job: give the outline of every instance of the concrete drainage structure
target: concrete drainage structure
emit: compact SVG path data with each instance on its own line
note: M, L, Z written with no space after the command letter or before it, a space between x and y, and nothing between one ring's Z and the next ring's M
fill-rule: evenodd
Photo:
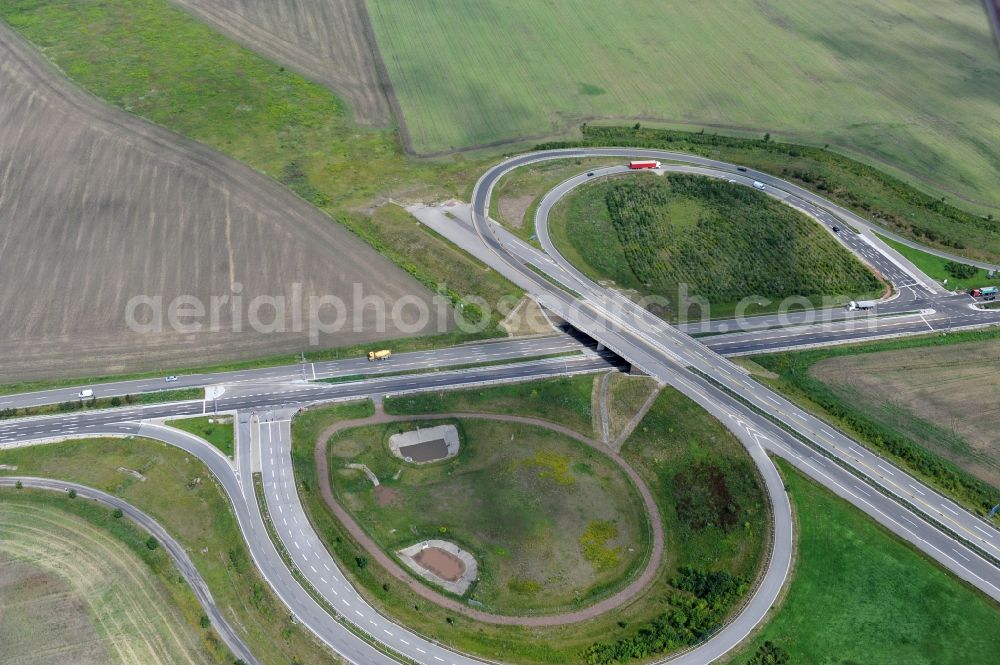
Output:
M451 542L440 540L427 540L410 546L397 552L404 564L424 579L456 595L463 595L478 575L478 565L474 557Z
M460 445L457 428L453 425L442 425L433 427L413 430L392 435L389 440L390 449L394 455L408 462L419 464L434 462L453 457L458 454Z

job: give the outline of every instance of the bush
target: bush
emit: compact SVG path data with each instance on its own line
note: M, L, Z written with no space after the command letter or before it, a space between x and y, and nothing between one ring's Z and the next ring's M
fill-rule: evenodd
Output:
M122 518L123 516L123 511L119 508L115 508L112 513L113 518L118 519Z
M788 665L791 661L790 655L782 648L769 641L765 641L758 649L753 656L747 663L747 665Z
M74 489L69 489L67 494L70 499L75 499L77 496L77 491Z
M146 541L146 547L150 550L156 550L159 546L158 541L151 535Z
M948 274L957 279L970 279L975 277L978 273L978 269L974 266L953 261L950 261L944 265L945 270Z

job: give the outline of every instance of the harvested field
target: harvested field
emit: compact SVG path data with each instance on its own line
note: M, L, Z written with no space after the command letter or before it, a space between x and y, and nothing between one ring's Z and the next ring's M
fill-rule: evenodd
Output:
M972 474L996 487L1000 487L1000 444L995 429L1000 407L994 398L1000 385L1000 345L995 340L926 348L915 348L835 357L820 361L811 368L811 373L868 416L912 439L917 443L957 464Z
M355 121L363 125L389 127L393 119L386 89L379 74L380 61L376 53L364 0L170 0L221 32L270 59L285 65L336 92L351 107Z
M58 614L84 605L94 624L80 627L78 620L68 622L66 637L75 636L80 645L65 645L70 650L82 649L81 656L96 655L92 638L98 634L108 655L94 662L112 661L126 665L207 664L217 662L205 652L199 635L181 616L168 593L145 564L124 544L84 520L54 508L18 501L15 497L0 504L0 550L7 562L0 565L0 578L10 574L3 571L13 559L46 572L34 591L40 592L39 601L45 599L49 576L55 576L69 589L63 607L55 606L49 610ZM31 638L26 657L8 662L80 662L67 653L49 654L49 658L40 657L32 648L36 638L48 643L52 637L36 625L27 633ZM9 596L4 595L1 616L7 616ZM9 657L9 642L5 641L1 658Z
M109 661L109 654L88 614L86 605L81 598L75 595L67 582L42 568L17 560L6 554L0 554L0 644L4 644L0 656L0 665L33 665L57 661L83 665L102 665Z
M0 338L4 380L10 381L146 370L297 351L310 347L307 324L294 331L293 308L313 295L338 295L351 305L358 284L364 295L384 298L388 308L408 294L428 302L432 294L345 229L273 181L216 152L102 104L67 83L12 31L0 24L0 202ZM207 315L203 330L186 334L170 329L166 309L175 297L196 296L210 313L212 296L231 298L219 311L217 332L210 332ZM356 330L349 319L344 332L319 336L321 346L337 346L402 336L391 316L383 332L377 332L374 307L367 307ZM138 335L126 325L126 304L137 295L161 298L165 330ZM284 298L288 306L280 316L265 302L258 312L260 321L277 332L255 332L248 323L255 296Z

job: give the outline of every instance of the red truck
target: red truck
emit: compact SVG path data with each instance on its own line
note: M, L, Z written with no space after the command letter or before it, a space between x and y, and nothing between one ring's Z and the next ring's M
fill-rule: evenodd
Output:
M970 295L974 297L981 297L992 300L997 296L1000 289L994 286L989 287L975 288L970 291Z
M654 160L634 160L629 163L629 168L634 170L643 169L659 169L661 166L661 162Z

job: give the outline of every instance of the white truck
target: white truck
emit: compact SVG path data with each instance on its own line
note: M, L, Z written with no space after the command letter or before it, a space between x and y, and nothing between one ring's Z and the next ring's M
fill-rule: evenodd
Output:
M865 300L861 301L850 301L846 306L847 311L859 311L875 309L877 305L877 301Z

